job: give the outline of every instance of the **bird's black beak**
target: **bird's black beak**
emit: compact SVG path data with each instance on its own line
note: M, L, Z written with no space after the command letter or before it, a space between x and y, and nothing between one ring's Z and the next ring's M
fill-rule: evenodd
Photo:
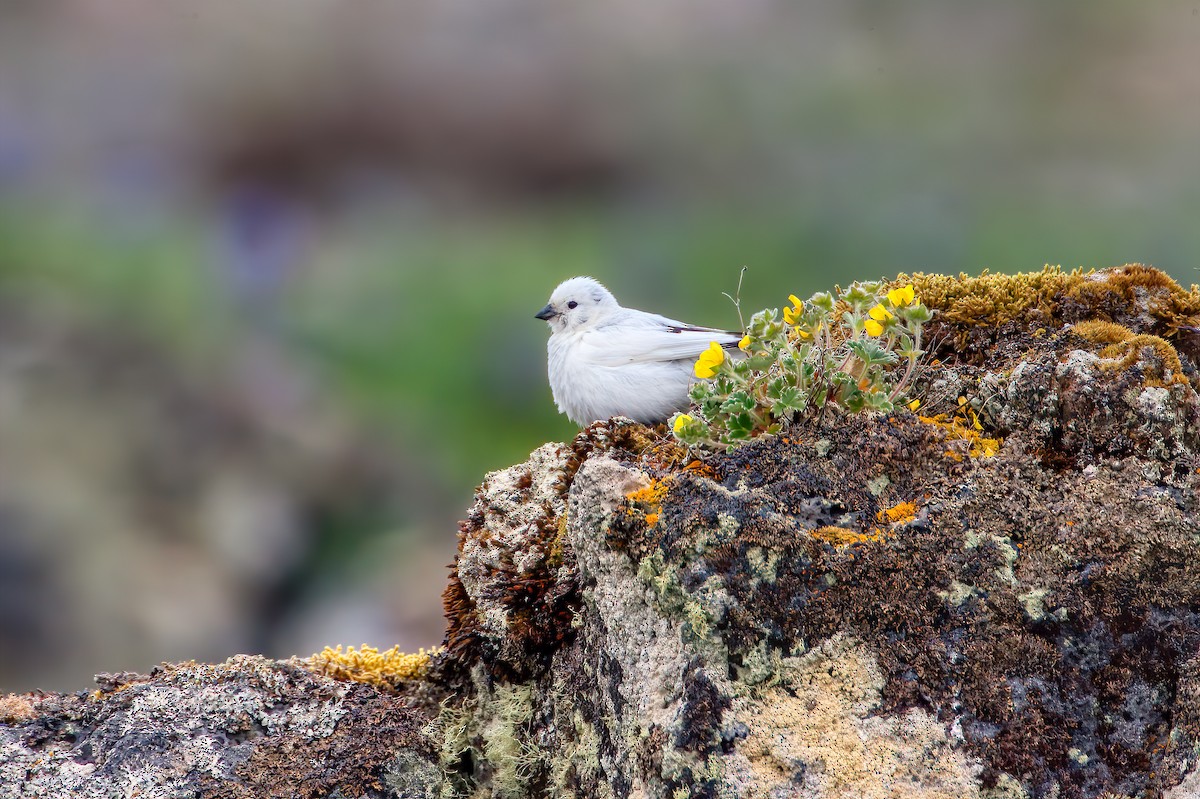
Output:
M535 313L535 318L546 321L557 315L551 304L547 304L547 305L536 314Z

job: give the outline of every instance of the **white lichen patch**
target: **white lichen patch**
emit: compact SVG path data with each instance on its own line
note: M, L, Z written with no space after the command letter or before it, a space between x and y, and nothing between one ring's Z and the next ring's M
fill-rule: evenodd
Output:
M784 684L769 690L755 702L740 698L734 705L739 719L747 725L750 734L727 759L726 775L738 797L813 796L828 797L966 799L980 796L978 778L981 767L960 750L937 719L920 708L895 716L872 715L879 705L884 676L866 645L840 634L800 657L784 659Z
M604 761L613 754L601 754L601 771L633 775L630 796L649 790L637 763L630 759L641 749L651 729L673 741L685 722L683 688L686 675L697 659L721 665L705 671L719 688L724 687L724 649L711 634L711 610L704 602L719 606L724 589L718 580L704 585L694 597L681 588L677 573L653 555L635 564L624 552L614 551L606 542L603 532L629 492L650 484L646 476L603 456L587 460L573 484L569 501L568 537L574 550L584 591L585 613L596 619L597 647L605 652L607 661L620 666L620 679L608 690L598 691L606 738L621 742L615 750L620 753L618 761ZM653 781L688 770L695 776L708 767L696 753L665 746L657 774L644 776Z

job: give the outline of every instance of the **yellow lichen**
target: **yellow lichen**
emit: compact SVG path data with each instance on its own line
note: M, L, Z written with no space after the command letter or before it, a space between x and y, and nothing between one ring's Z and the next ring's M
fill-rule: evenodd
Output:
M877 528L870 533L863 533L845 528L830 526L824 526L810 533L813 537L837 547L843 547L855 544L882 541L885 534Z
M655 526L659 520L662 501L670 489L672 481L670 477L659 480L652 481L648 486L631 492L625 496L629 503L628 513L642 513L645 520L650 527Z
M886 509L880 510L877 514L876 519L881 523L888 523L892 524L912 522L916 517L916 507L915 503L904 501Z
M974 458L991 457L997 454L1003 439L986 437L982 433L982 427L975 412L969 408L961 408L958 414L952 416L948 414L939 414L932 416L918 416L919 421L939 427L946 433L947 441L953 443L943 454L960 463L964 456Z
M428 651L422 648L416 653L402 653L397 646L382 652L375 648L365 645L359 648L347 647L345 651L340 644L335 648L328 647L307 659L308 667L335 679L368 683L380 687L394 687L403 682L422 679L426 675L431 658L442 651L442 647L434 647Z

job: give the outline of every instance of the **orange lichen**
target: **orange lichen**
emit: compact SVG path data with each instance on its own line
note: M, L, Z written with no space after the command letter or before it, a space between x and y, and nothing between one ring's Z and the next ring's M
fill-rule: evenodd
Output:
M922 422L939 427L945 432L950 446L944 454L957 462L961 462L965 456L973 458L990 457L998 454L1002 439L986 437L982 433L982 428L977 415L973 410L961 405L959 412L952 416L948 414L939 414L932 416L917 416Z
M881 510L877 513L876 518L880 523L887 523L891 524L912 522L916 517L916 507L915 503L905 501L897 504L889 508Z
M625 496L631 503L649 506L660 506L662 501L670 487L670 477L659 480L653 481L646 487L631 492Z
M813 537L837 547L843 547L855 544L883 541L885 534L877 528L870 533L863 533L845 528L830 526L824 526L810 533Z
M364 645L358 649L347 647L345 651L340 644L335 648L328 647L306 660L308 667L335 679L368 683L380 687L396 687L403 682L422 679L426 675L431 658L442 651L442 647L435 647L427 651L423 648L416 653L402 653L397 646L382 652L375 648Z
M715 480L717 476L715 470L710 466L698 460L694 460L683 467L685 471L695 475L704 477Z
M670 477L653 481L647 486L629 493L625 496L629 503L627 510L630 514L642 513L647 524L652 527L658 523L662 502L670 488L673 481Z

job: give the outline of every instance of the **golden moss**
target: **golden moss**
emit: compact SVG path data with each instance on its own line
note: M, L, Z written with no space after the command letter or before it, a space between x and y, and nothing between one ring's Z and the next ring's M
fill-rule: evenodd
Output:
M958 325L971 326L994 326L1018 318L1032 308L1054 317L1059 299L1073 286L1082 282L1093 273L1080 270L1065 273L1060 267L1047 265L1041 271L1014 275L994 274L985 271L978 277L918 273L900 275L888 285L898 287L911 283L924 304L937 312L937 321Z
M1170 343L1161 337L1147 334L1137 334L1128 328L1111 322L1096 320L1090 320L1073 325L1072 330L1076 335L1095 343L1108 345L1099 353L1102 358L1117 362L1103 365L1106 370L1129 369L1141 360L1144 349L1149 348L1161 364L1162 380L1146 380L1148 385L1168 385L1176 383L1189 384L1176 350Z
M996 326L1037 311L1044 320L1062 323L1060 308L1065 303L1089 310L1096 316L1104 316L1109 310L1144 303L1149 314L1163 323L1170 334L1183 325L1194 325L1200 318L1200 288L1185 289L1160 270L1137 263L1100 272L1077 269L1067 272L1060 267L1047 265L1041 271L1012 275L984 273L977 277L917 273L899 275L887 285L897 287L911 283L924 304L937 312L936 321L963 327Z
M1127 341L1135 335L1128 327L1104 320L1089 320L1072 325L1072 332L1089 341L1099 344L1113 344Z
M435 647L427 651L423 648L417 653L402 653L397 646L380 653L376 648L364 645L358 649L349 646L345 650L339 645L335 648L327 647L307 660L308 667L335 679L368 683L380 687L394 687L403 682L422 679L426 675L431 658L442 651L442 647Z
M564 513L556 518L555 525L556 531L548 552L547 561L549 565L556 568L562 564L564 560L564 546L568 527L566 514Z
M1189 384L1188 378L1183 373L1183 368L1177 352L1173 346L1163 338L1147 334L1139 334L1125 341L1110 345L1100 352L1102 358L1118 360L1109 369L1129 369L1141 359L1143 350L1149 348L1160 361L1162 380L1147 380L1147 385L1168 385L1176 383Z
M1157 269L1140 264L1130 264L1105 271L1103 280L1082 280L1071 286L1069 293L1071 298L1082 305L1100 310L1115 299L1126 305L1144 302L1150 315L1164 322L1170 336L1182 325L1195 325L1200 319L1200 289L1195 284L1186 290L1166 274Z

